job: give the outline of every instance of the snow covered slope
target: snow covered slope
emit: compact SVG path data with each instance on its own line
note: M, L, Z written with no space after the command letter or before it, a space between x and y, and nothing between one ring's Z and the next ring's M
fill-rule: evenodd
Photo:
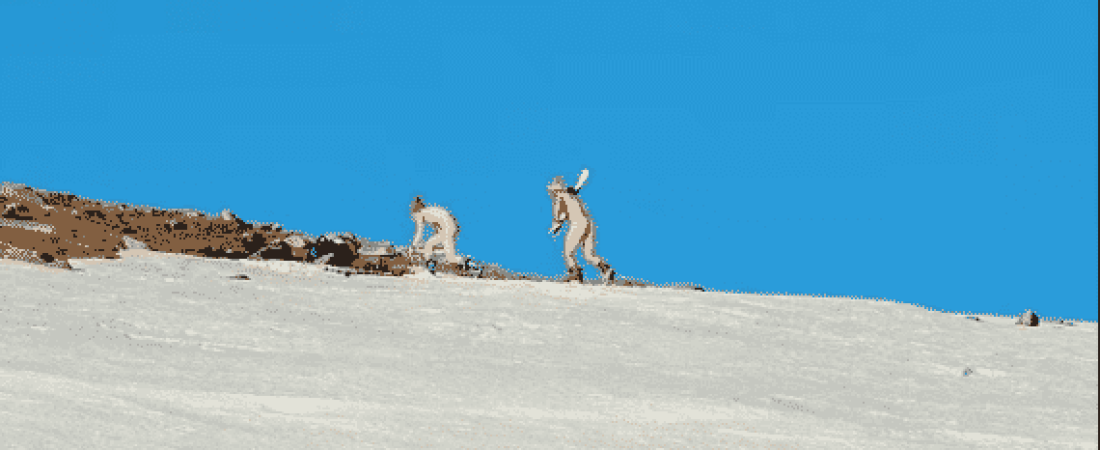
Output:
M148 449L153 448L295 449L318 448L969 448L1097 448L1097 332L1096 325L1020 327L1001 317L978 321L894 303L712 293L653 288L624 288L413 276L405 277L343 276L302 264L215 260L142 251L125 251L120 260L74 261L75 271L63 271L7 261L0 262L0 448Z

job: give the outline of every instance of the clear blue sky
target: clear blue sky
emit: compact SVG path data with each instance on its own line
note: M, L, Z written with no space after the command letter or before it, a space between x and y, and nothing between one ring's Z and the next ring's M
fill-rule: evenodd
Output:
M549 237L551 203L544 186L556 174L573 180L583 167L592 173L583 195L599 226L597 250L624 274L662 283L693 282L720 289L885 297L952 311L1017 313L1028 307L1044 315L1097 320L1097 2L977 1L887 2L629 2L555 1L527 7L501 6L520 2L402 1L398 7L355 1L146 1L0 2L0 179L107 200L212 211L230 207L247 220L275 221L306 232L350 231L372 238L408 243L414 228L406 209L415 194L453 209L464 228L458 250L520 270L560 275L562 240Z

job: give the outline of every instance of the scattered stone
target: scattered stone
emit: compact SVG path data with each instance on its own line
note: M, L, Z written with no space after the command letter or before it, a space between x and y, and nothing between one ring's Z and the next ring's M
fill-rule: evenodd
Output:
M1019 316L1015 324L1017 325L1032 326L1039 326L1039 318L1034 311L1028 310Z
M295 248L305 248L307 245L307 240L300 236L294 235L288 237L283 241Z
M12 183L7 181L0 183L0 195L7 197L15 196L18 192L26 189L26 184Z
M194 209L188 208L176 208L167 210L172 213L182 214L184 217L193 218L205 216L202 212ZM107 205L110 206L110 204Z
M328 233L323 236L323 238L334 243L342 245L346 243L345 242L342 236L338 234L332 233Z
M45 266L50 267L68 270L73 270L73 268L68 261L64 260L55 260L44 264Z
M122 239L125 249L136 250L147 250L148 246L144 243L128 236L123 235Z
M397 254L397 250L389 242L383 241L361 241L360 249L358 253L362 255L372 255L376 256L389 255L393 255Z
M50 234L55 232L54 226L26 220L19 220L0 218L0 227L9 227L18 228Z

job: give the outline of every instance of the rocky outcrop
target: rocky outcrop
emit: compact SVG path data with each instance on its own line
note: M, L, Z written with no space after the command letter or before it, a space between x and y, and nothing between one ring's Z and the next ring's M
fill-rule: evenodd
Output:
M58 267L68 267L69 258L92 257L115 258L122 242L114 229L92 224L91 220L77 209L61 207L52 200L56 197L50 193L11 183L4 183L0 191L0 240L5 248L2 257Z
M1027 310L1019 316L1016 322L1016 325L1033 326L1039 326L1040 321L1038 316L1032 310Z
M350 233L330 233L317 238L301 233L287 231L275 224L246 222L227 208L216 215L207 215L192 209L162 209L93 200L66 193L41 191L13 183L2 183L0 194L0 257L25 260L39 264L65 267L69 259L90 257L117 258L123 249L141 249L216 258L298 261L330 266L334 270L346 269L346 273L367 273L400 276L409 272L411 263L405 255L405 247L367 240ZM484 271L484 277L500 279L541 279L540 277L516 274L496 266Z

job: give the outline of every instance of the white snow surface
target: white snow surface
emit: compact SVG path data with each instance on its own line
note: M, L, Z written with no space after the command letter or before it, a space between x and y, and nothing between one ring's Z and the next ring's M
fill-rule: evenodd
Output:
M218 260L129 249L119 260L81 260L66 271L8 261L0 262L0 448L164 449L461 448L571 449L600 448L924 449L1097 448L1097 325L1017 327L1013 319L983 316L981 322L898 303L814 298L433 277L427 273L408 277L344 276L303 264Z

